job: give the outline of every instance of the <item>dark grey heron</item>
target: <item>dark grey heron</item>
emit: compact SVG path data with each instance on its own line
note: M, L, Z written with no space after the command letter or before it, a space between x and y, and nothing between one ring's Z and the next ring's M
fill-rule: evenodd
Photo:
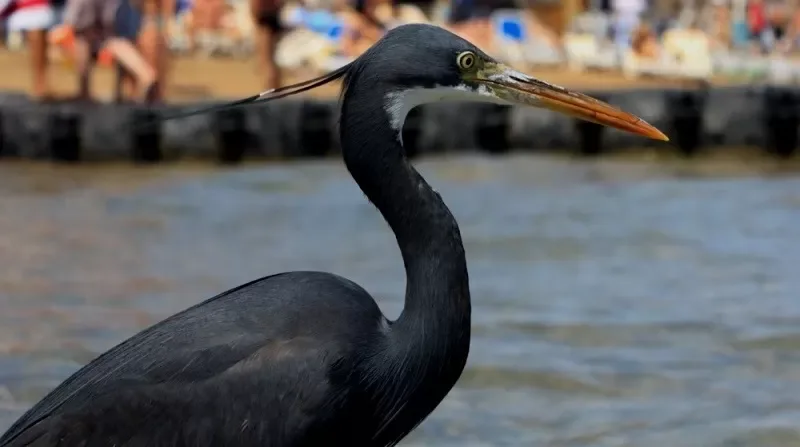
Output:
M400 133L407 112L418 104L446 100L467 100L544 107L651 138L667 141L663 133L638 118L599 101L528 76L495 61L472 44L440 28L426 25L406 25L393 30L355 61L325 76L237 101L234 105L266 101L297 93L340 78L344 80L340 127L344 161L351 175L394 232L404 263L407 281L403 313L394 322L387 319L367 291L345 278L322 272L291 272L265 277L223 293L160 322L116 346L75 373L28 411L0 439L0 446L166 446L350 447L395 445L427 417L445 397L462 374L469 353L471 308L466 259L457 222L442 200L410 164L404 154Z

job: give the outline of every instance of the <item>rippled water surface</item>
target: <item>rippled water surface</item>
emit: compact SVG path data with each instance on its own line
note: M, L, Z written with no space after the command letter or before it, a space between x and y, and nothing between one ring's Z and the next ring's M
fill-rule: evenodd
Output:
M445 199L460 222L467 250L474 306L474 336L468 369L454 392L404 445L457 446L800 446L800 177L751 174L728 176L695 175L690 169L618 162L579 162L526 157L472 158L428 161L417 164ZM336 160L326 162L220 169L184 167L160 168L77 168L11 165L0 168L0 430L83 363L149 324L226 289L267 274L294 269L321 269L353 278L373 294L390 317L401 310L405 276L393 236Z

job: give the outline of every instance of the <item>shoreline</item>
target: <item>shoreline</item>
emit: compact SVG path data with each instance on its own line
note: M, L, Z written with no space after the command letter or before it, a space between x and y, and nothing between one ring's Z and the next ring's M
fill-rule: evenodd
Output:
M231 163L248 161L322 157L340 152L337 134L339 85L333 83L305 94L275 102L149 125L157 117L208 105L224 103L220 98L240 98L258 91L253 65L248 61L176 58L167 92L171 103L146 107L127 104L96 103L84 104L67 101L36 103L12 87L21 83L28 68L20 59L8 66L6 59L23 57L17 53L0 52L0 65L12 67L0 78L0 159L18 158L36 160L157 162L190 159ZM478 104L432 104L415 109L408 117L403 138L409 155L482 152L496 154L523 152L594 156L646 151L691 156L728 147L749 148L754 155L795 156L800 124L800 88L786 87L706 85L700 88L697 83L659 80L630 81L614 74L578 74L551 70L525 70L546 80L593 95L646 120L669 135L670 143L653 142L542 110ZM53 70L58 73L57 92L74 84L69 67L61 66ZM101 68L95 77L95 88L110 87L112 71Z
M167 102L172 103L226 99L246 97L263 90L256 69L255 59L212 59L201 57L175 57L171 62L166 90ZM576 90L603 91L625 88L684 88L696 85L698 81L658 79L627 79L619 73L576 73L557 68L529 68L522 71L546 81ZM4 67L0 82L0 91L29 92L30 83L29 62L26 53L0 50L0 66ZM64 63L52 60L49 76L53 92L58 97L70 97L76 93L77 79L74 69ZM116 73L107 67L99 66L93 71L92 82L93 92L100 98L110 98ZM341 85L337 82L309 91L308 97L330 99L338 96ZM286 73L284 85L298 82L315 77L314 73ZM735 85L735 83L715 79L714 86Z
M651 141L544 110L490 105L441 103L419 107L410 114L404 129L403 139L409 156L449 153L485 152L495 154L522 152L593 156L648 152L691 156L733 148L750 148L753 154L794 158L798 141L800 89L749 87L724 87L705 90L636 90L588 92L642 118L670 135L670 143ZM312 98L288 98L280 101L152 124L158 117L220 102L163 105L146 108L128 104L34 103L20 94L0 94L0 157L78 162L111 161L155 162L189 159L236 163L245 161L324 157L339 153L337 101Z

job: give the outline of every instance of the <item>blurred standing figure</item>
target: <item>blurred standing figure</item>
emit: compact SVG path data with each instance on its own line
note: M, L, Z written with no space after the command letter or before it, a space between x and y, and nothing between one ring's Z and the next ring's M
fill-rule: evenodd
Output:
M789 21L787 25L786 35L781 47L781 50L785 52L792 52L800 48L800 9L796 7L790 10L790 14Z
M530 39L535 39L538 43L551 48L559 48L561 44L560 39L553 30L541 21L533 11L535 1L529 0L452 0L450 12L446 28L492 54L503 50L496 46L494 37L496 30L490 18L495 11L505 9L513 9L518 10Z
M764 44L768 51L780 50L786 36L791 23L791 17L792 9L785 2L777 1L773 1L768 4L766 9L767 31Z
M117 14L121 5L121 0L69 0L65 12L65 24L73 28L76 38L75 57L79 75L79 98L87 100L91 98L90 87L90 74L94 60L99 51L105 48L127 71L135 76L139 84L140 90L139 97L144 100L150 100L156 88L156 73L139 52L132 42L117 34L116 24Z
M283 31L280 21L280 13L284 3L284 0L250 0L251 14L256 26L256 51L259 64L258 69L264 80L264 86L266 90L280 87L281 82L280 71L275 58L278 41L282 35Z
M382 25L388 30L399 25L415 23L429 23L430 21L422 10L416 5L393 0L361 0L360 2L363 13Z
M763 53L769 53L776 49L777 45L782 42L790 27L792 15L796 12L796 8L790 8L784 3L773 1L767 2L763 0L750 0L747 4L747 20L752 39L757 49Z
M167 32L168 25L174 16L177 5L176 0L136 0L140 3L141 19L140 27L135 41L139 50L146 61L155 72L156 82L151 92L150 101L159 101L163 100L167 74L169 67L169 50L167 42Z
M493 8L492 2L483 0L452 0L450 6L447 28L451 31L468 40L484 50L490 50L492 39L492 29L490 18Z
M324 3L345 23L345 33L341 44L344 54L353 58L358 57L382 37L385 32L384 25L375 17L372 3L365 0L335 0Z
M769 34L767 29L768 27L766 10L766 6L762 0L748 0L746 7L746 18L751 40L756 48L760 51L764 51L764 42L769 40L768 38Z
M705 32L708 36L713 49L718 50L726 50L732 46L732 26L731 7L728 0L713 0L703 6L698 20L700 29Z
M117 15L116 31L118 36L136 44L138 50L150 66L155 70L156 84L152 89L149 101L159 101L163 99L163 90L166 84L166 76L169 64L169 54L166 38L167 27L175 12L176 2L172 0L121 0ZM121 100L124 96L135 97L135 80L132 73L117 63L118 72L117 101Z
M63 6L63 1L47 0L0 0L0 21L5 20L5 32L24 32L30 54L31 66L33 77L33 97L42 100L49 98L49 84L47 79L48 63L48 43L47 34L50 28L59 23Z
M190 37L191 46L191 50L194 51L199 42L200 47L207 48L211 46L212 37L220 32L223 28L224 17L225 17L227 5L225 0L193 0L191 7L191 18L188 33Z
M633 32L639 24L640 17L646 8L646 0L613 0L612 7L615 17L614 32L615 42L618 47L626 49L630 47Z

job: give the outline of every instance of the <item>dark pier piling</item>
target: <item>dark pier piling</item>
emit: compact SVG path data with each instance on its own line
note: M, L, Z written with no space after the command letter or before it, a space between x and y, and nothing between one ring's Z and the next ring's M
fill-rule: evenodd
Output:
M798 143L800 88L750 86L683 90L635 90L597 93L593 95L641 117L667 133L671 143L655 142L542 110L467 103L446 103L423 106L409 114L403 134L406 149L410 156L477 151L498 154L514 151L599 156L649 147L688 157L716 148L722 151L727 147L748 147L769 156L793 157ZM177 120L156 122L158 117L209 104L173 105L145 108L129 105L37 104L18 94L0 94L0 157L51 160L62 162L122 161L148 163L186 159L202 159L224 163L263 159L286 159L330 156L340 151L337 135L338 106L335 100L289 99Z

